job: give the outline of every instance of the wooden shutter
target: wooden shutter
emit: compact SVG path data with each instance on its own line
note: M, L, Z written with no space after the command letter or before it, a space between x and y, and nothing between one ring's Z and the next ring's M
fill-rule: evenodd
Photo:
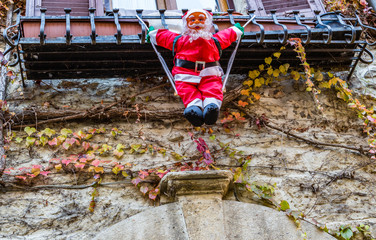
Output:
M294 10L299 10L300 14L304 15L308 17L314 16L313 10L319 10L323 13L325 13L325 8L321 0L247 0L250 8L256 10L256 15L264 16L270 14L270 10L277 9L277 15L285 15Z
M96 8L96 16L104 16L103 9L103 0L27 0L26 7L26 16L40 16L40 7L47 8L46 15L56 16L65 15L64 8L72 8L71 15L74 16L88 16L89 14L88 8Z
M89 8L89 0L63 0L65 1L57 0L42 0L42 8L47 8L46 16L47 15L57 16L60 15L65 15L64 8L70 8L72 9L71 13L71 16L88 16L89 14L88 10Z

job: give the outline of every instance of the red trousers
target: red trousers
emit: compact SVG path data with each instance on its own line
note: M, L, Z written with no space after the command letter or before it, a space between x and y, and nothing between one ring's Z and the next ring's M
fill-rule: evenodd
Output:
M203 109L207 105L211 103L215 103L220 109L222 102L223 98L222 85L222 78L218 76L203 76L199 83L193 82L179 81L175 81L175 85L178 92L178 94L181 98L185 107L189 107L195 105L200 107Z

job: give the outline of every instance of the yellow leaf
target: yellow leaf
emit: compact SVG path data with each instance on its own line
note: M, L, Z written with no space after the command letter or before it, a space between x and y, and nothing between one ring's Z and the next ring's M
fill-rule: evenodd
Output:
M266 58L265 59L265 63L270 65L272 61L272 58L270 57Z
M240 91L241 95L249 96L249 89L243 89L242 91L241 89L241 93Z
M55 169L58 171L60 171L62 168L62 164L57 164L59 165L55 165Z
M287 48L283 46L280 48L280 51L285 50Z
M285 73L286 71L284 66L282 65L279 66L279 70L281 73Z
M252 92L252 94L256 100L259 100L261 97L261 95L254 92Z
M327 82L320 82L319 84L319 88L330 88L330 84Z
M122 174L124 177L128 177L129 176L126 171L122 171Z
M276 77L278 77L280 73L280 70L279 69L275 69L273 72L273 76Z
M269 84L272 80L272 78L268 77L265 82L265 85L269 85Z
M249 72L249 77L252 79L254 79L259 76L260 72L256 70L252 71Z
M259 78L258 78L256 79L255 80L254 87L258 87L262 86L262 84ZM247 96L249 96L248 94Z
M313 77L318 81L322 81L323 79L323 74L320 72L316 72L315 76Z
M330 72L327 73L330 78L333 78L334 75Z
M335 78L331 78L329 81L329 84L332 85L336 85L336 84L338 80L338 78L334 77Z
M251 104L254 103L252 99L250 98L248 98L248 100Z
M297 81L298 80L300 79L300 74L296 71L292 71L291 74L292 78Z
M97 173L104 173L103 167L94 167L94 171Z
M272 55L278 59L280 57L281 53L280 52L276 52Z
M288 68L289 70L290 64L286 63L284 64L283 65L287 73Z
M268 76L269 75L272 75L273 73L273 68L271 67L269 67L267 71Z
M262 71L264 70L264 64L260 64L262 65L259 65L259 70Z
M248 80L248 81L243 82L243 85L246 85L250 87L251 85L252 87L253 81L252 80Z

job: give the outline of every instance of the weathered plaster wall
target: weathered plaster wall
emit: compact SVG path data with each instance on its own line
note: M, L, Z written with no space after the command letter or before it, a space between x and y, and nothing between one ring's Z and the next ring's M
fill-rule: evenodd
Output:
M372 164L362 168L355 167L361 163L365 163L369 160L357 152L333 147L315 146L293 138L269 128L258 129L254 124L247 121L236 125L232 133L226 133L219 123L212 127L218 140L225 142L231 142L231 146L253 156L249 172L250 180L273 184L276 183L276 200L288 200L292 209L299 209L311 217L335 230L341 224L370 224L376 235L375 186L375 170ZM100 231L122 220L153 207L153 202L148 200L129 182L98 188L99 194L94 214L88 211L91 188L77 189L57 188L29 191L22 190L7 184L8 190L1 191L0 212L0 238L8 239L91 239ZM361 129L361 123L354 112L347 107L331 90L320 93L320 100L324 106L323 114L317 111L311 95L305 91L304 83L291 80L285 80L260 89L261 99L248 108L249 113L260 115L265 114L274 125L315 141L355 146L367 146L366 138ZM87 109L100 104L105 105L124 96L128 96L165 82L161 77L141 77L143 78L50 81L45 79L40 85L32 81L26 81L27 87L23 88L17 83L9 86L8 99L12 111L20 112L24 110L41 109L61 111ZM93 141L99 144L152 144L183 155L189 160L200 156L187 131L192 131L208 143L212 152L220 148L217 142L209 140L209 134L197 132L181 117L153 119L146 114L141 117L141 122L137 124L135 118L112 119L104 121L97 120L58 123L38 126L38 131L47 127L59 130L64 127L76 130L104 127L108 130L115 127L123 132L116 140L108 134L95 136ZM8 167L26 167L35 164L48 165L49 159L68 154L61 149L35 148L29 150L14 143L9 147L7 162ZM166 110L172 112L183 112L182 104L178 98L174 97L170 88L162 88L149 93L136 97L135 101L117 107L126 109L133 108L137 102L140 108L150 111ZM137 155L127 153L120 161L123 164L130 163L134 171L172 164L177 161L169 154L152 156L149 154ZM375 66L367 66L361 65L351 82L357 92L367 93L370 97L362 99L372 106L375 88L372 83ZM38 184L79 186L92 183L93 179L90 174L70 173L54 173L47 178L39 180ZM217 165L222 168L237 165L234 161L223 154L216 154ZM241 201L261 204L255 197L248 193L240 191L237 196ZM232 87L239 85L247 76L237 75L230 80ZM102 182L116 182L124 179L107 173ZM236 200L232 192L226 196L226 200ZM114 160L114 156L110 155L102 159ZM5 175L3 181L13 180ZM80 149L73 149L73 153L78 153ZM223 107L224 112L231 104Z

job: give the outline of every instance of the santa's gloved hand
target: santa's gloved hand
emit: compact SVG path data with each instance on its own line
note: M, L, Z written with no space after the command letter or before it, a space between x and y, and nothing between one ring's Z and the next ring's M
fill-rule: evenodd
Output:
M238 29L242 31L241 39L242 38L244 37L244 27L241 26L240 23L236 23L234 26L238 28Z
M147 30L146 42L149 43L150 43L150 37L149 33L154 30L156 29L152 26L150 26L148 32Z

